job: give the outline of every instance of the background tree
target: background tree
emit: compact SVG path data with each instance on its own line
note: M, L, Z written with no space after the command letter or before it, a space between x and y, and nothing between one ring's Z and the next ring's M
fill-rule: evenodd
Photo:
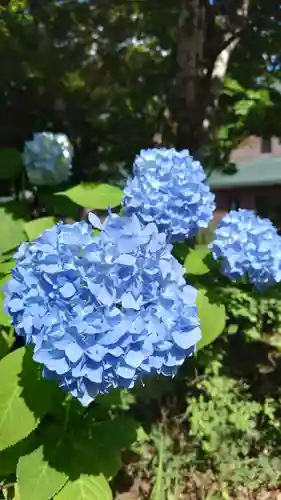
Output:
M187 148L204 159L205 165L214 168L225 168L231 151L244 136L252 131L262 133L270 127L275 136L281 134L277 118L280 103L279 92L267 90L273 82L280 77L279 50L281 39L280 6L277 0L222 1L194 0L179 0L171 5L170 0L90 0L83 2L76 0L54 1L31 0L27 3L1 1L0 42L0 56L1 70L0 84L1 102L0 146L11 146L21 148L34 131L49 129L66 132L74 143L76 150L75 171L76 179L114 178L120 177L119 168L130 169L133 157L140 148L156 144L173 145Z

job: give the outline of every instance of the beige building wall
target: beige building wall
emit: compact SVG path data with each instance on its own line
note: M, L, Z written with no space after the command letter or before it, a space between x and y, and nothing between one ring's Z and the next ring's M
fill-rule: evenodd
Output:
M257 158L262 155L277 156L281 156L281 144L280 139L275 137L271 138L271 153L262 153L261 144L262 146L262 138L254 136L250 136L242 142L238 148L231 153L231 159L234 163L239 162L239 163L244 161L251 160Z

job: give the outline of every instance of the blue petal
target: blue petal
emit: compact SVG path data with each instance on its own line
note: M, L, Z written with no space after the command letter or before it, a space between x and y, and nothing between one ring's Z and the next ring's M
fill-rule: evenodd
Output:
M145 353L141 351L134 351L132 350L128 352L124 358L125 362L130 366L134 368L136 368L140 366L146 357Z
M119 366L116 370L117 375L125 379L132 379L133 376L134 378L135 373L135 369L129 366L125 365L121 366Z
M103 226L100 220L97 216L97 215L92 212L91 211L88 215L88 219L92 226L99 229L102 229Z
M75 288L72 283L66 283L64 286L59 289L59 290L61 294L64 298L68 298L72 297L75 293L76 292Z
M66 355L71 362L76 363L82 356L84 352L82 348L75 342L70 343L72 344L68 344L65 350Z

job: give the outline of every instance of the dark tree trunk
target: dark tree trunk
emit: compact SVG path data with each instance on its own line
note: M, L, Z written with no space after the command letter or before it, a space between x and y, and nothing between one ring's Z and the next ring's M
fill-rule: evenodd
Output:
M231 0L224 2L223 12L219 6L210 5L209 0L181 0L181 8L179 18L179 23L177 53L177 67L176 76L172 83L170 98L168 104L171 120L174 125L174 142L176 147L180 149L189 148L193 154L201 156L208 144L214 136L216 127L216 117L219 95L223 85L232 53L240 39L243 29L247 23L250 0L235 0L235 7ZM225 11L227 2L229 11Z

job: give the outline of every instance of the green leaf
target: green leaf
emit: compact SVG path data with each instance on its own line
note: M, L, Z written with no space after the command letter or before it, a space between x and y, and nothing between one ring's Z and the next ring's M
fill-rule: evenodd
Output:
M237 101L234 105L234 110L236 114L241 116L244 117L245 117L254 106L255 105L255 101L253 100L248 100L244 99L246 100L241 100Z
M0 263L0 274L4 274L5 275L9 274L11 270L15 265L15 260L13 259L11 259Z
M15 149L4 148L0 150L0 179L14 178L19 175L22 169L23 165L21 153Z
M110 393L102 395L97 396L95 400L95 412L97 406L101 406L107 410L109 410L113 407L116 407L121 406L122 402L121 395L121 389L117 388L118 389L112 389Z
M1 474L8 475L12 474L16 474L16 470L18 462L21 457L35 449L38 445L38 441L35 433L32 433L26 438L12 446L1 451L0 452L0 468Z
M242 95L245 91L245 89L241 86L239 82L230 78L226 78L225 82L224 83L224 93L227 93L227 91L230 91L229 95L235 94L238 93L242 93Z
M12 500L21 500L19 494L18 490L18 486L16 483L14 486L14 498L13 496Z
M40 236L46 229L50 229L51 228L56 224L56 219L53 217L41 217L43 218L36 219L25 223L24 226L25 231L30 241ZM1 270L1 265L0 268Z
M9 251L17 247L21 243L26 240L25 234L24 232L23 221L19 219L18 220L14 219L12 214L10 214L4 206L0 206L0 226L1 230L0 247L0 253L4 253Z
M206 246L199 246L194 249L190 249L186 257L184 262L184 266L188 274L193 275L203 275L209 273L209 268L205 262L206 257L210 255L210 249Z
M75 220L77 220L78 214L81 207L70 200L70 199L65 196L58 194L52 192L52 191L44 189L38 189L38 197L41 205L45 207L49 213L54 215L58 217L70 217Z
M0 360L8 353L10 349L9 342L9 338L6 333L5 331L0 331Z
M36 428L40 420L52 406L54 391L56 387L50 382L43 380L40 374L42 368L32 360L32 351L25 348L20 348L4 357L0 362L0 378L1 382L0 389L0 450L13 445L27 436Z
M54 500L112 500L113 496L111 490L107 481L103 475L99 474L98 476L82 474L77 480L72 481L68 481L61 491L56 495Z
M11 320L10 316L5 313L3 308L3 304L5 296L4 297L3 287L6 282L10 279L11 275L9 274L0 280L0 325L5 326L11 326Z
M65 484L68 479L67 474L52 467L46 459L44 455L44 447L41 446L29 454L21 457L19 460L17 468L17 474L19 494L21 500L48 500L54 496ZM60 442L58 443L54 443L54 452L59 453L61 451L59 447Z
M120 452L124 448L128 447L135 441L137 434L137 424L130 419L122 418L100 422L95 422L93 416L95 412L91 408L86 416L82 407L76 402L70 401L70 406L61 407L56 415L56 421L45 424L40 430L42 442L44 449L44 459L55 471L62 471L69 477L69 481L61 491L55 496L56 500L73 499L111 499L112 497L107 481L115 475L121 464ZM43 496L35 494L41 488L40 481L37 485L33 485L34 493L32 497L23 497L29 500L44 500Z
M97 455L95 458L98 469L103 472L106 477L110 479L116 475L122 463L120 452L121 450L129 447L137 438L137 430L138 426L136 422L126 417L121 417L113 420L106 421L93 425L91 429L91 435L92 445L97 449ZM87 441L87 445L89 448L89 441Z
M216 303L211 301L207 295L207 291L202 289L198 290L197 304L200 323L202 335L202 338L197 345L197 350L201 349L209 344L215 340L223 331L225 327L225 322L226 318L224 305Z
M28 202L24 201L15 200L5 204L4 206L7 213L12 216L13 219L23 224L24 221L27 221L31 219L30 206Z
M134 442L137 434L137 424L133 421L126 418L96 422L93 417L94 413L92 407L86 415L84 409L76 400L70 399L57 407L52 419L46 420L44 424L38 428L36 435L40 443L40 447L20 459L17 470L18 483L21 500L48 500L57 493L55 499L96 499L111 499L112 495L107 481L116 474L121 464L120 451Z
M175 258L182 263L183 263L186 257L189 250L189 247L186 242L182 242L184 243L176 243L173 247L172 252Z
M63 192L58 193L58 195L62 195L68 197L72 201L80 206L92 209L102 210L106 210L109 206L112 208L119 206L121 202L123 194L122 190L119 187L106 184L81 183L81 184L71 188Z

